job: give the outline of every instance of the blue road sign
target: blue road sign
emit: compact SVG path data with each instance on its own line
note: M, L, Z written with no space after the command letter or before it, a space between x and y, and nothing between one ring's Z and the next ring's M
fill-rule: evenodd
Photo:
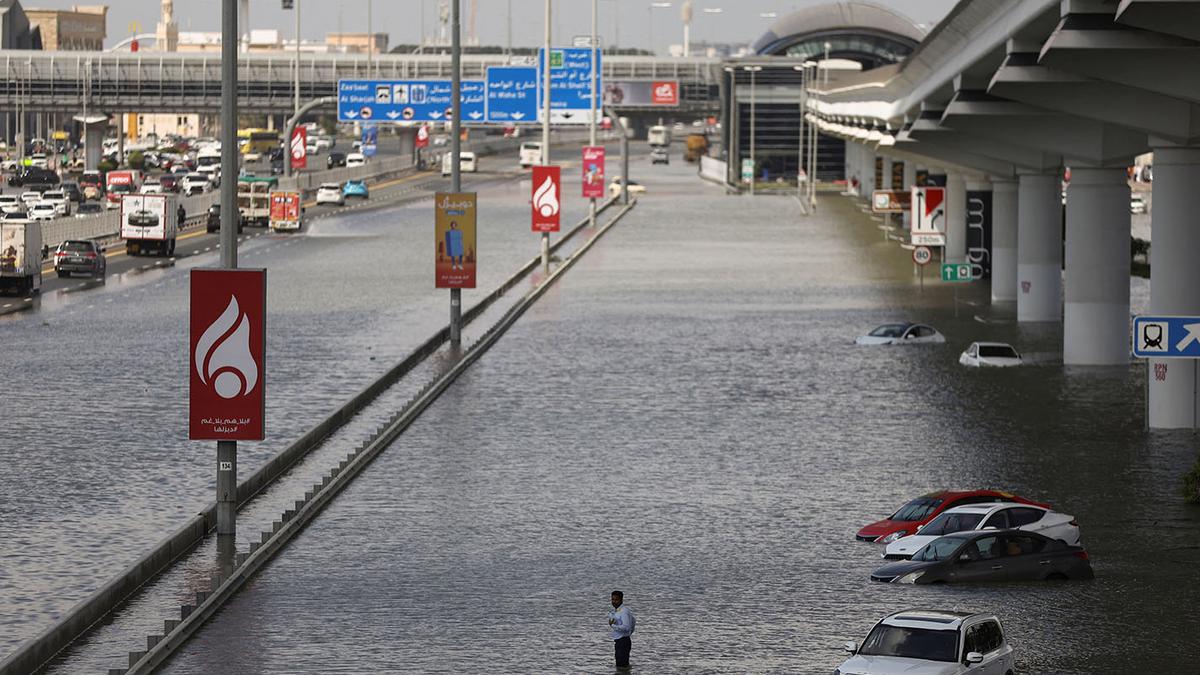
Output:
M488 68L486 77L487 105L486 121L493 123L537 123L538 109L538 72L535 66L494 66Z
M584 48L550 48L551 87L550 97L551 109L551 122L556 124L589 123L592 107L592 92L591 75L593 63L593 54L599 56L599 50ZM603 87L600 75L603 58L597 58L596 108L601 106ZM538 50L539 82L544 82L545 48ZM541 96L539 95L539 116L542 109Z
M361 154L367 158L375 156L377 152L378 126L372 123L363 127L361 135Z
M1133 333L1133 354L1140 358L1200 358L1200 316L1139 316L1134 318Z
M447 80L338 80L338 122L395 122L412 121L416 122L447 121L451 119L451 82ZM485 83L481 80L463 80L461 92L463 123L482 122L485 115Z

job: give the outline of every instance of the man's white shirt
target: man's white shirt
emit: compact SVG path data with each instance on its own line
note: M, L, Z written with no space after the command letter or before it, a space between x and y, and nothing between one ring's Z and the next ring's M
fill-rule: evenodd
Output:
M614 641L631 635L634 630L636 621L634 615L624 604L618 608L609 612L608 616L613 622L610 627L611 629L611 637Z

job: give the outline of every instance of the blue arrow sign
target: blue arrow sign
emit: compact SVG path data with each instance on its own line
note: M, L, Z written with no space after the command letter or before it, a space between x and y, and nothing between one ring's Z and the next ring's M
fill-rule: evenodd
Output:
M338 80L338 122L362 122L447 121L451 119L451 82L447 80ZM485 115L485 83L481 80L464 80L460 83L463 123L482 122Z
M1134 318L1133 333L1133 354L1140 358L1200 358L1200 316L1139 316Z
M592 107L592 90L591 75L593 67L593 55L599 56L599 50L593 51L591 48L550 48L551 95L551 123L589 123ZM603 86L601 79L602 58L597 58L595 65L597 75L596 90L596 107L601 107ZM545 48L539 50L538 63L538 82L544 82ZM539 94L539 116L542 109L541 95Z
M538 87L539 82L536 66L494 66L488 68L486 78L487 104L487 121L494 123L537 123Z

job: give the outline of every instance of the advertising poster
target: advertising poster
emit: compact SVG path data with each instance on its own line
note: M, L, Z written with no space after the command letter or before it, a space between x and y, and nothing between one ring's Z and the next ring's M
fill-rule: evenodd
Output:
M477 204L476 193L440 193L435 194L435 288L472 289L476 287L476 238Z
M193 269L190 274L189 438L193 440L263 440L265 429L265 335L266 271L262 269Z
M605 83L602 94L604 105L614 107L677 106L679 102L680 87L678 80L616 80Z
M532 196L531 200L532 214L532 232L556 232L560 230L561 194L561 172L559 166L533 166L532 171Z
M25 227L13 225L5 227L0 224L0 273L15 274L25 269Z
M291 169L305 169L307 166L307 129L302 126L295 126L290 142Z
M361 134L361 154L366 158L374 157L377 153L378 131L378 127L375 124L363 126Z
M605 193L605 148L601 146L585 146L582 151L582 198L603 198Z

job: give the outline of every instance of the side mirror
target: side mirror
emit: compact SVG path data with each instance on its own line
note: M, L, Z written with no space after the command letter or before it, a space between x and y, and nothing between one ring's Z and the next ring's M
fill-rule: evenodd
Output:
M854 641L847 641L843 646L844 651L850 654L856 654L859 648L858 642Z
M965 658L965 662L969 664L977 664L982 662L984 657L982 653L976 652L969 652Z

